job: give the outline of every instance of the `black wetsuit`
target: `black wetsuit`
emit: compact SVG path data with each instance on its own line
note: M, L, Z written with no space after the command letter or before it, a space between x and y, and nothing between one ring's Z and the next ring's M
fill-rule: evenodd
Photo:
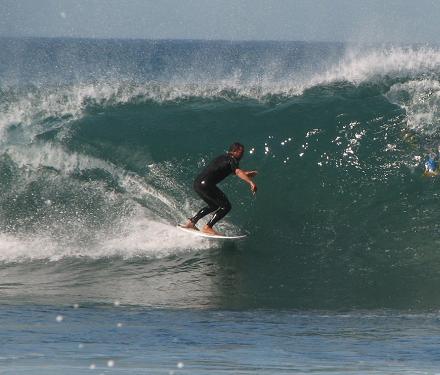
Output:
M194 182L194 189L197 193L208 205L200 210L195 216L190 219L194 224L203 217L210 213L215 211L214 215L207 224L210 228L226 215L231 209L231 204L226 196L216 185L228 176L236 171L239 165L239 161L230 154L224 154L212 160L209 164L196 178Z

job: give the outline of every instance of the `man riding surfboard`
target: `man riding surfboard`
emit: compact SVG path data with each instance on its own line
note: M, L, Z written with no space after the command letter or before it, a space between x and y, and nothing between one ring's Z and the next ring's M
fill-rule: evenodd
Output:
M243 156L244 152L244 146L237 142L231 145L228 152L213 159L202 171L195 179L193 187L196 192L208 205L204 207L188 220L186 224L181 227L198 230L196 223L202 218L210 213L214 212L212 217L202 229L202 232L212 235L221 235L213 229L213 226L227 214L231 209L231 204L226 196L216 185L231 174L235 174L241 179L249 184L251 191L255 194L257 190L257 186L251 179L257 175L257 171L245 171L239 168L239 162Z

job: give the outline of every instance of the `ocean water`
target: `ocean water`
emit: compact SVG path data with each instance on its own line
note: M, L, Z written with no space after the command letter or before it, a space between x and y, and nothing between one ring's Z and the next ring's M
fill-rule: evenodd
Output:
M440 144L440 47L427 45L360 46L335 43L31 39L0 39L0 366L0 374L164 373L297 374L434 374L439 373L440 254L438 250L440 222L438 179L422 176L425 155ZM249 233L245 240L224 243L190 236L174 228L202 206L192 189L192 180L203 166L237 140L247 147L241 167L260 171L256 179L259 189L255 198L238 178L231 177L221 185L234 207L218 229L226 233Z

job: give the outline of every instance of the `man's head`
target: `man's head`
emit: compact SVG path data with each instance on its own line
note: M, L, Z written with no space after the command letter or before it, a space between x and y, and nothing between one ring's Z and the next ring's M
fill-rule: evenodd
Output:
M228 153L230 154L235 158L239 161L242 157L244 152L244 147L241 143L237 142L234 143L230 145Z

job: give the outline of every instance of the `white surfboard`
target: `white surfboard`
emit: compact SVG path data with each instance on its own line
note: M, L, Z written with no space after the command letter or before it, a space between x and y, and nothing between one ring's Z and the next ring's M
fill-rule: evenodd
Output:
M231 240L234 239L241 239L247 237L247 234L241 235L228 236L224 235L211 235L198 230L187 228L182 227L178 225L177 228L181 230L190 234L202 237L210 238L215 239Z

